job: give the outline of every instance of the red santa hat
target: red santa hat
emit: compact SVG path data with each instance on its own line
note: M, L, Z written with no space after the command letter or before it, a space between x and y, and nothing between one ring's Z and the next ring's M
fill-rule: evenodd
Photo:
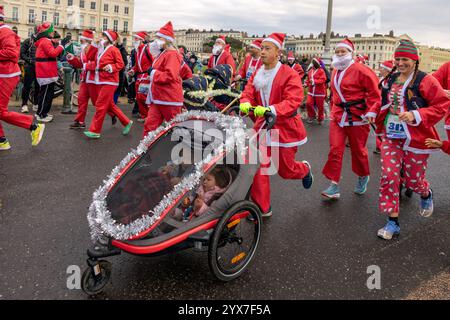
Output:
M137 32L134 36L134 38L137 38L141 40L145 40L146 37L148 37L148 33L147 33L144 31L139 31L141 32Z
M394 65L392 60L388 60L383 62L380 64L380 67L385 69L389 71L393 71L392 70L394 66Z
M223 42L224 45L226 45L226 39L224 35L220 35L216 40L217 41Z
M170 20L169 22L164 25L156 34L156 36L163 38L171 42L174 42L175 38L174 32L173 30L173 26Z
M322 63L322 62L320 58L319 57L315 57L314 59L313 57L313 61L316 61L320 66Z
M262 39L257 39L253 41L250 45L250 47L253 47L258 49L261 50L261 47Z
M91 29L87 29L83 31L81 37L80 35L80 39L83 39L89 41L93 41L94 39L94 31L90 30Z
M280 50L282 48L284 43L285 35L284 33L273 33L263 40L263 42L271 42L277 46Z
M116 32L112 30L106 30L102 33L107 36L110 41L113 42L117 40L118 39L118 35L117 32Z
M2 4L0 7L0 19L2 19L2 21L5 17L4 11L4 7Z
M354 52L354 45L352 41L347 38L337 44L336 46L336 50L338 48L345 48L351 52Z
M287 56L288 60L290 59L293 60L295 59L294 53L291 51L288 52L288 58Z

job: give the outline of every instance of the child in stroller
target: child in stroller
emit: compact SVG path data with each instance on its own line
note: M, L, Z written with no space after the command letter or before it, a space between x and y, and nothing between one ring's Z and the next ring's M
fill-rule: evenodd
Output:
M229 185L232 181L232 175L227 167L217 166L209 173L204 176L202 183L192 195L184 199L180 207L175 210L173 215L175 219L183 220L183 222L187 222L194 218L202 215L207 211L214 201L220 198L222 194L226 191Z

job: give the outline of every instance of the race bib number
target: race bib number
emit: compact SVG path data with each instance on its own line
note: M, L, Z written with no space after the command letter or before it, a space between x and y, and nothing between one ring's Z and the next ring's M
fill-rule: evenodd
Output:
M398 116L396 115L389 114L388 117L386 125L386 136L391 139L405 139L407 138L405 130L405 124L404 122L399 120Z
M246 74L246 79L249 80L255 71L256 69L256 67L249 67Z
M142 83L141 83L138 88L138 92L141 94L147 95L149 91L149 88L150 84Z

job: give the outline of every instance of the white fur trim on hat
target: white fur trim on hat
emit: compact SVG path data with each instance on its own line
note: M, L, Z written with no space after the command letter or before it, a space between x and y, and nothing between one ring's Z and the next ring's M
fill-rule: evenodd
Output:
M282 44L281 44L277 41L276 40L269 37L270 38L266 38L262 41L265 42L270 42L274 43L280 50L282 48Z
M250 47L253 47L257 49L261 50L261 47L258 46L252 43L251 45L250 43Z
M113 40L111 35L110 34L106 29L105 31L102 32L108 37L108 39L112 42L114 42L114 40Z
M171 42L174 42L174 38L171 37L166 35L159 32L155 35L157 36L165 39Z
M353 48L347 44L345 43L339 43L336 45L336 49L339 48L345 48L349 50L351 52L353 52Z
M226 45L226 42L221 38L217 38L216 41L219 41Z
M80 36L80 39L83 39L89 41L93 41L94 39L93 38L89 38L84 36Z
M380 67L385 69L389 71L393 71L391 70L393 69L383 64L380 64Z

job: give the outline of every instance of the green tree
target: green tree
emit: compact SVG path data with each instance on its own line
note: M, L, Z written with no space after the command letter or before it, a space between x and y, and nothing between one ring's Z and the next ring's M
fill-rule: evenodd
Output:
M230 37L226 37L226 43L230 45L231 47L231 51L234 52L238 52L245 47L245 44L241 41L237 39ZM212 48L218 36L213 36L210 41L208 41L204 43L203 48L204 52L212 52Z

